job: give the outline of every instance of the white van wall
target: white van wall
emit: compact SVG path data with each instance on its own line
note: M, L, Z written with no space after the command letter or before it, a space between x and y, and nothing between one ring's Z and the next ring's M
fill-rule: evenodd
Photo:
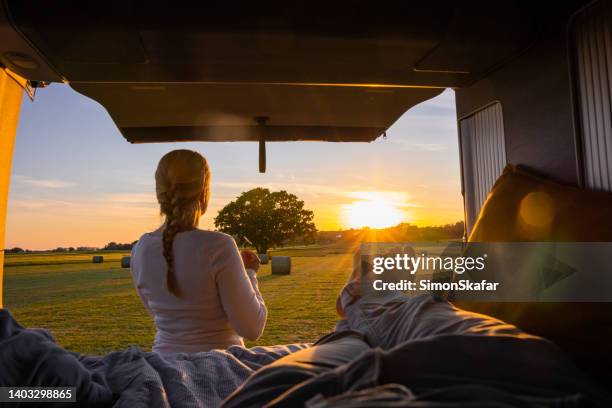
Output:
M479 212L496 180L501 174L507 162L505 148L505 143L502 108L500 103L496 102L459 120L459 132L462 167L462 174L464 191L466 227L468 233L471 231Z
M574 71L575 92L578 108L578 119L581 138L582 158L584 173L584 185L589 188L599 190L612 191L612 28L612 0L597 2L578 13L573 20L571 25L570 42L571 48L574 52Z
M544 176L569 184L580 185L581 174L578 157L578 141L574 122L575 114L570 76L570 59L568 55L567 34L569 15L543 24L540 38L522 54L470 87L456 90L457 117L459 121L496 102L500 104L503 115L503 125L507 163L523 166ZM466 208L466 225L475 222L469 215L479 213L481 207L472 203L465 193L475 190L479 174L470 175L468 170L472 165L467 157L462 157L464 200ZM497 134L493 131L482 138L495 138Z

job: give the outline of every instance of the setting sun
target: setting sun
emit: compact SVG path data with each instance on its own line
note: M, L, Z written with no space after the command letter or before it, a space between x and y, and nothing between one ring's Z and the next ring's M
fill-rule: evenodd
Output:
M375 228L384 228L397 225L401 222L406 220L407 214L401 208L403 204L397 195L381 192L359 192L351 195L358 200L342 206L342 214L345 227L354 228L370 227Z

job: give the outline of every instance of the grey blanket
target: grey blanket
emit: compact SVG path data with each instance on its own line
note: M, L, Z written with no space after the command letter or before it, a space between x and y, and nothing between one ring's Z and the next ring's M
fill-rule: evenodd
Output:
M286 355L306 347L303 343L283 346L259 347L248 349L236 346L231 347L225 351L217 350L192 354L185 354L167 358L154 353L146 353L134 348L124 351L111 353L103 357L80 356L79 361L87 368L105 378L109 387L115 394L119 394L114 407L216 407L258 369Z
M232 347L225 351L218 350L166 358L154 353L143 352L136 348L111 353L105 356L86 356L67 351L57 345L48 331L40 329L27 329L18 324L7 310L0 309L0 386L37 386L76 387L76 398L80 406L151 407L215 407L259 368L293 352L306 348L307 344L252 348Z

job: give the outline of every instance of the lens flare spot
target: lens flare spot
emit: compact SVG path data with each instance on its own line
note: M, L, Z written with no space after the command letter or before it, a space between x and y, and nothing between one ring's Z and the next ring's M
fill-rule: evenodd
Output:
M519 211L519 220L526 226L540 231L545 230L549 230L552 224L556 212L554 202L550 195L544 192L531 192L524 197L521 201Z

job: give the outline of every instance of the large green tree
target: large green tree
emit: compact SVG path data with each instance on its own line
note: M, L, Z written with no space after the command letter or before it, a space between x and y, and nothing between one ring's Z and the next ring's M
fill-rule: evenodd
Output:
M304 202L295 195L284 191L272 192L265 188L256 188L241 194L236 200L226 205L218 214L214 221L215 225L219 230L235 237L240 244L246 244L248 239L255 247L258 253L265 253L269 248L281 245L288 241L292 241L299 237L303 237L307 240L313 239L316 230L313 220L313 212L304 208Z

